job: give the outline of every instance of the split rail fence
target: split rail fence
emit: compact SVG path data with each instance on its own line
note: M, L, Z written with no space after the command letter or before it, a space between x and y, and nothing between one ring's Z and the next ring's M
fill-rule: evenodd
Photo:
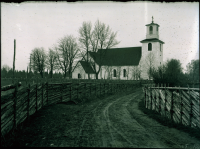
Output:
M200 109L199 88L190 88L170 87L144 87L145 97L144 103L146 108L157 111L159 113L166 118L171 120L175 122L176 123L181 123L181 124L195 128L200 128Z
M56 83L63 82L68 83L66 82L77 83L82 83L82 82L86 83L90 82L91 83L117 83L115 82L120 83L136 83L147 84L151 84L154 82L151 80L110 80L104 79L106 80L102 79L75 79L59 78L13 78L15 79L11 78L1 78L2 87L3 86L7 85L12 84L12 81L19 83L17 82L20 82L22 83L22 86L30 84L35 84L39 82L43 82Z
M13 129L14 129L21 123L27 119L33 114L44 106L61 102L73 101L76 103L82 102L85 97L92 96L104 96L121 92L127 91L131 91L135 87L141 85L138 83L126 83L122 84L118 83L51 83L43 83L31 85L30 84L26 87L20 89L19 90L17 84L13 93L7 95L1 96L1 134L3 136Z

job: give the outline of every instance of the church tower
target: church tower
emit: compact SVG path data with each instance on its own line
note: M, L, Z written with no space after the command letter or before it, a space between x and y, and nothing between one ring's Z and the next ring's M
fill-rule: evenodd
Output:
M159 66L163 63L163 46L164 42L160 40L159 39L159 28L160 26L153 21L153 15L152 17L152 21L151 23L146 25L146 39L145 39L139 42L143 43L142 44L142 55L140 63L141 63L142 67L141 78L145 79L149 79L149 77L147 73L148 69L153 66L155 68Z

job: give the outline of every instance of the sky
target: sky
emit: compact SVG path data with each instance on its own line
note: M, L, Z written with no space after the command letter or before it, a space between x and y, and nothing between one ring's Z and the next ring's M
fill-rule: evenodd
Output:
M16 39L16 49L15 70L26 70L28 65L31 51L37 47L43 47L46 51L59 41L58 40L66 35L72 35L78 39L79 35L78 31L84 21L90 21L93 27L97 19L109 26L114 32L118 32L116 39L121 42L115 48L126 47L131 47L142 46L141 40L146 39L146 24L152 23L152 15L154 18L154 23L160 24L159 31L159 39L165 42L163 49L163 60L164 62L171 58L179 59L182 64L182 66L185 70L187 64L193 59L199 59L199 2L175 2L171 3L151 2L111 2L106 1L102 2L77 2L73 3L65 2L28 2L17 4L19 3L1 3L1 67L5 64L11 67L13 66L14 44L14 39Z

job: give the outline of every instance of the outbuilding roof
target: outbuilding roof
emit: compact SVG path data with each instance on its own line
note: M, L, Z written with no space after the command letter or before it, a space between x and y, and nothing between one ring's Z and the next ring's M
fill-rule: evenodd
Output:
M125 48L121 48L103 49L99 49L97 53L95 52L89 52L90 55L98 65L107 66L136 66L138 65L141 58L141 55L142 47L127 47Z
M91 66L88 62L84 61L79 61L83 68L86 73L91 74L95 74L95 73Z
M159 42L163 44L164 44L164 42L156 38L150 38L152 39L147 39L140 41L141 43L152 42Z

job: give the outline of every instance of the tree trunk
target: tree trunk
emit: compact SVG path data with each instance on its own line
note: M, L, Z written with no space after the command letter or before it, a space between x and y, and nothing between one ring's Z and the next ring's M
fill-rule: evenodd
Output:
M64 73L64 78L66 78L66 73L67 75L66 69Z
M41 77L43 78L43 72L40 72Z
M96 73L96 79L98 79L98 73Z
M88 74L88 79L90 79L90 74Z
M51 77L50 75L51 79L53 75L53 67L51 67Z
M70 63L69 68L69 72L68 70L69 74L69 78L71 79L72 77L71 73L72 75L71 70L72 72L72 63Z
M70 69L69 71L69 76L70 80L72 78L72 74Z

